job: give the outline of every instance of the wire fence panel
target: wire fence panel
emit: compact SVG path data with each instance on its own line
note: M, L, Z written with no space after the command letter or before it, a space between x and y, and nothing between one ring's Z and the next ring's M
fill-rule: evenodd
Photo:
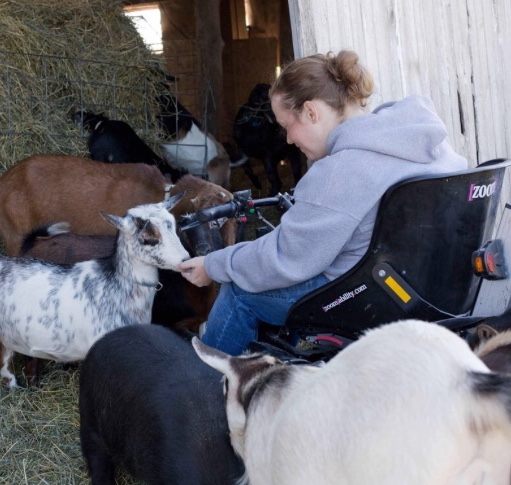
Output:
M152 60L143 65L129 65L75 58L14 53L0 50L0 168L4 170L24 158L33 154L48 154L53 153L86 156L87 152L86 142L88 133L81 124L74 124L73 114L81 110L104 114L109 118L127 122L144 141L161 154L160 144L176 141L163 127L159 121L162 111L161 96L169 96L176 101L166 106L164 116L173 117L177 121L181 115L179 105L179 80L165 73L164 64ZM205 165L208 147L207 139L205 134L201 139L194 140L194 146L203 147ZM204 102L206 109L201 118L207 121L207 110L211 104L209 91Z

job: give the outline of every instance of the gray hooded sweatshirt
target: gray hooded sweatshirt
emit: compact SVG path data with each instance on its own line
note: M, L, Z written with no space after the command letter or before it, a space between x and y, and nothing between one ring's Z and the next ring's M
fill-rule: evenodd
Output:
M205 259L205 269L212 279L220 283L233 282L246 291L258 292L291 286L323 273L330 281L344 273L359 261L367 250L371 237L379 201L388 188L401 180L415 176L449 173L467 168L467 160L453 151L448 143L446 129L429 99L411 95L399 102L383 105L371 113L349 119L336 127L328 137L328 155L314 163L294 189L295 205L284 214L275 230L256 240L240 243L208 254Z

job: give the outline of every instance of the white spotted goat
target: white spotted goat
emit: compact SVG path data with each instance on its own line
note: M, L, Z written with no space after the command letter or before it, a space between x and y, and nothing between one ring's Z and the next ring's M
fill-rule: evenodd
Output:
M179 194L162 203L143 205L130 209L124 218L105 213L104 218L118 229L116 250L112 257L81 262L71 265L58 265L30 259L0 257L0 355L3 349L0 377L7 379L9 387L16 387L16 379L8 367L14 352L29 356L65 362L82 360L94 342L106 333L118 327L133 324L147 324L151 322L151 312L154 296L158 286L158 268L175 270L177 265L190 257L176 234L176 220L168 211L181 199Z

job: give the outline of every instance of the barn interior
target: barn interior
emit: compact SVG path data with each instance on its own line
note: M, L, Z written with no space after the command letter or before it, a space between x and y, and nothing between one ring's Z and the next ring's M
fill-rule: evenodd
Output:
M71 122L69 110L80 108L104 113L110 117L128 122L145 142L157 149L158 135L154 121L154 91L161 79L144 64L155 60L176 78L172 87L179 101L222 142L231 141L234 116L256 83L271 83L279 66L292 58L292 43L287 2L283 0L164 0L157 2L106 0L40 0L36 2L3 2L0 24L0 173L31 155L52 153L87 156L86 133ZM79 445L78 385L79 373L76 366L47 362L40 388L11 392L0 386L0 453L0 483L49 483L72 484L89 482ZM154 52L144 45L132 25L119 14L119 5L137 18L147 6L158 12L161 26L161 44ZM259 191L254 189L239 167L231 172L232 190L252 188L255 197L267 194L267 184ZM284 190L292 186L290 171L282 167ZM15 373L23 379L24 357L17 356ZM124 474L117 478L120 485L134 485L139 482ZM254 172L263 173L262 163L254 164Z
M73 0L63 0L56 12L56 0L44 0L34 5L9 2L0 21L2 27L0 57L3 67L0 78L0 170L5 170L31 154L58 154L88 156L86 129L71 121L70 113L85 110L127 122L152 149L161 154L161 142L169 140L159 127L157 97L163 85L202 125L205 131L236 152L236 145L233 141L233 123L238 109L245 103L252 88L259 83L271 83L282 64L292 59L293 51L288 6L286 0L207 0L116 1L94 0L84 3ZM240 170L232 170L233 188L249 188L252 181ZM279 167L285 190L294 185L286 169ZM253 163L254 171L262 172L262 183L266 183L262 163ZM259 193L268 192L264 186Z
M238 109L246 102L253 87L259 83L272 83L282 66L294 58L288 2L284 0L214 0L208 2L180 0L163 0L158 2L139 0L124 3L126 11L143 16L152 11L158 12L161 25L161 44L155 49L164 61L169 72L176 76L176 89L179 99L207 128L221 142L233 146L233 125ZM250 185L250 180L238 169L232 173L234 188ZM286 163L284 159L279 170L286 189L294 185L289 171L282 168ZM262 166L257 163L254 167L256 174L262 171Z
M289 14L287 0L213 0L208 2L180 0L163 0L158 2L142 1L126 2L125 9L133 13L159 9L162 35L161 55L165 61L169 72L177 77L180 100L199 119L207 110L209 130L222 141L226 141L231 137L233 119L239 106L246 102L251 89L258 83L271 83L281 65L292 59L293 52ZM215 100L207 106L209 92Z
M297 54L305 55L337 46L353 45L378 70L382 100L398 99L406 86L419 86L424 93L434 94L447 120L461 123L464 133L455 133L462 148L484 160L505 154L506 130L499 128L499 112L506 113L505 89L494 89L506 83L507 62L498 62L492 46L506 51L505 13L511 8L511 2L411 2L404 0L371 3L371 12L367 12L367 2L320 2L316 0L290 1L293 15L290 20L288 0L43 0L34 1L4 0L0 6L0 173L32 154L54 153L87 156L87 132L72 123L69 110L86 109L128 122L145 142L158 152L160 135L155 119L155 94L162 80L161 71L151 69L154 64L176 77L168 85L177 98L221 143L233 143L233 124L238 108L246 102L250 91L257 83L271 83L282 66ZM8 391L0 378L0 484L85 484L90 482L80 449L79 382L79 365L46 361L40 386ZM257 190L240 167L231 169L231 191L251 188L255 198L268 195L268 184L261 161L252 165L264 185ZM481 295L491 304L509 299L509 281L483 281ZM511 208L507 202L499 210L501 223L495 236L505 241L511 225ZM22 385L26 383L25 358L18 354L14 371ZM280 165L284 191L295 185L288 167ZM139 481L122 472L117 478L117 485L141 485ZM271 207L264 216L275 224L281 212ZM251 232L246 231L246 240L260 235L258 219ZM29 306L29 293L20 294L20 305ZM490 316L485 301L476 314ZM142 42L142 30L157 34ZM44 179L40 184L52 195ZM129 14L135 24L125 21ZM505 187L509 190L509 175Z

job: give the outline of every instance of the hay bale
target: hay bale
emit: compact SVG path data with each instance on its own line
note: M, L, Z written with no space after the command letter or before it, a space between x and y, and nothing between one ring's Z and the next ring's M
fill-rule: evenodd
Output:
M72 124L69 114L71 109L80 108L103 112L109 117L125 120L154 147L159 136L155 115L157 114L156 95L162 88L162 61L145 46L130 19L124 15L119 0L89 0L81 2L74 0L40 0L36 2L18 2L9 0L0 3L0 169L6 169L24 157L37 153L59 153L81 155L87 154L84 132Z
M78 386L79 370L75 368L66 369L64 365L47 362L43 379L39 388L10 390L0 387L0 485L25 484L48 484L71 485L90 483L81 451L79 437ZM136 485L138 482L121 472L116 482L120 485Z

